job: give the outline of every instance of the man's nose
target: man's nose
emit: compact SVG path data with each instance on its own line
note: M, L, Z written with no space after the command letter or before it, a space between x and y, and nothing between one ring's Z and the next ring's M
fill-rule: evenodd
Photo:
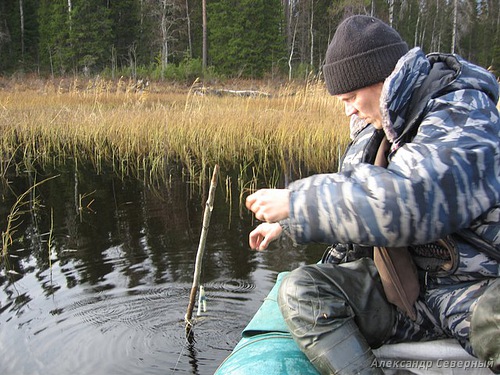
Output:
M345 107L345 112L346 116L350 117L352 115L357 113L357 111L355 107L349 103L344 103Z

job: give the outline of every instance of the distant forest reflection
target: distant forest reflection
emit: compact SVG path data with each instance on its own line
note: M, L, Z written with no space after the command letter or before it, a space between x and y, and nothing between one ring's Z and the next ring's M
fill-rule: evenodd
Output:
M0 371L5 374L18 369L23 373L39 373L41 360L49 373L62 374L76 366L92 371L103 366L115 371L119 365L139 371L156 368L152 373L165 373L165 369L181 369L186 372L205 374L212 373L237 342L240 333L271 287L278 272L290 270L301 264L317 262L324 246L295 246L286 239L275 243L268 252L255 252L248 249L247 235L256 224L250 214L238 204L242 198L237 184L228 184L226 177L219 180L203 261L202 282L207 290L209 311L200 321L198 343L186 349L181 324L187 305L201 229L207 186L199 186L183 173L182 166L172 166L169 181L151 186L134 178L120 178L110 169L102 169L98 175L92 167L69 162L62 165L34 169L18 167L5 174L1 189L0 222L4 243L0 273L0 340L9 344L0 349L0 355L11 358L0 366ZM131 339L138 357L121 358ZM27 190L28 194L21 203L15 201ZM14 215L10 233L5 231ZM101 356L107 351L112 351L106 360ZM31 353L29 362L22 353ZM74 350L83 351L75 357Z

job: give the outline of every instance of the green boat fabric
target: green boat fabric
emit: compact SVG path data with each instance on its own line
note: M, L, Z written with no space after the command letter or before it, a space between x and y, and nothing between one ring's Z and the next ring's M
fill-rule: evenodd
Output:
M242 333L242 338L231 353L219 367L214 375L257 375L261 374L272 375L284 374L297 375L319 375L319 374L293 340L280 311L277 302L278 289L282 279L288 272L279 273L276 283L257 312Z
M265 299L262 305L243 331L242 333L242 337L251 337L260 334L272 332L289 333L289 331L280 311L277 302L278 290L282 279L288 272L285 272L278 274L276 283Z

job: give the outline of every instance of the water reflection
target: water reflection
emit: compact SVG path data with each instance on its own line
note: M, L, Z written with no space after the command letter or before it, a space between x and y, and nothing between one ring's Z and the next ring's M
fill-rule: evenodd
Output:
M69 163L64 166L9 176L9 184L3 184L0 227L5 230L7 218L17 196L49 176L58 176L34 188L19 220L0 273L0 373L5 374L167 374L172 373L211 374L239 340L240 333L271 288L277 273L318 259L323 248L290 247L289 243L276 244L272 251L257 253L247 249L247 236L253 225L251 217L247 212L240 218L238 202L227 203L225 192L218 189L209 229L201 279L207 293L208 311L196 319L193 343L186 342L183 321L188 302L202 221L202 198L173 166L172 179L168 185L152 188L135 180L117 178L111 170L96 175L92 169Z

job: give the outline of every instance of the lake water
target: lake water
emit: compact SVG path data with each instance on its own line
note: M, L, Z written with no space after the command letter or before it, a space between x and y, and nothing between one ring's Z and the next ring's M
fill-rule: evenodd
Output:
M194 311L194 342L186 341L184 318L188 305L203 217L205 190L192 185L179 168L173 167L169 182L151 187L133 178L120 179L114 173L105 170L97 176L93 169L68 165L37 171L17 166L17 177L12 172L2 184L0 229L6 232L8 215L19 196L36 183L44 181L28 194L13 225L7 260L2 262L0 272L0 371L1 375L137 374L212 374L240 339L240 334L272 287L277 274L302 264L316 262L321 256L324 246L297 247L285 240L275 244L266 252L252 252L247 245L248 234L255 225L250 214L238 204L239 192L233 187L230 200L219 180L203 261L201 280L206 292L208 310L198 317Z

